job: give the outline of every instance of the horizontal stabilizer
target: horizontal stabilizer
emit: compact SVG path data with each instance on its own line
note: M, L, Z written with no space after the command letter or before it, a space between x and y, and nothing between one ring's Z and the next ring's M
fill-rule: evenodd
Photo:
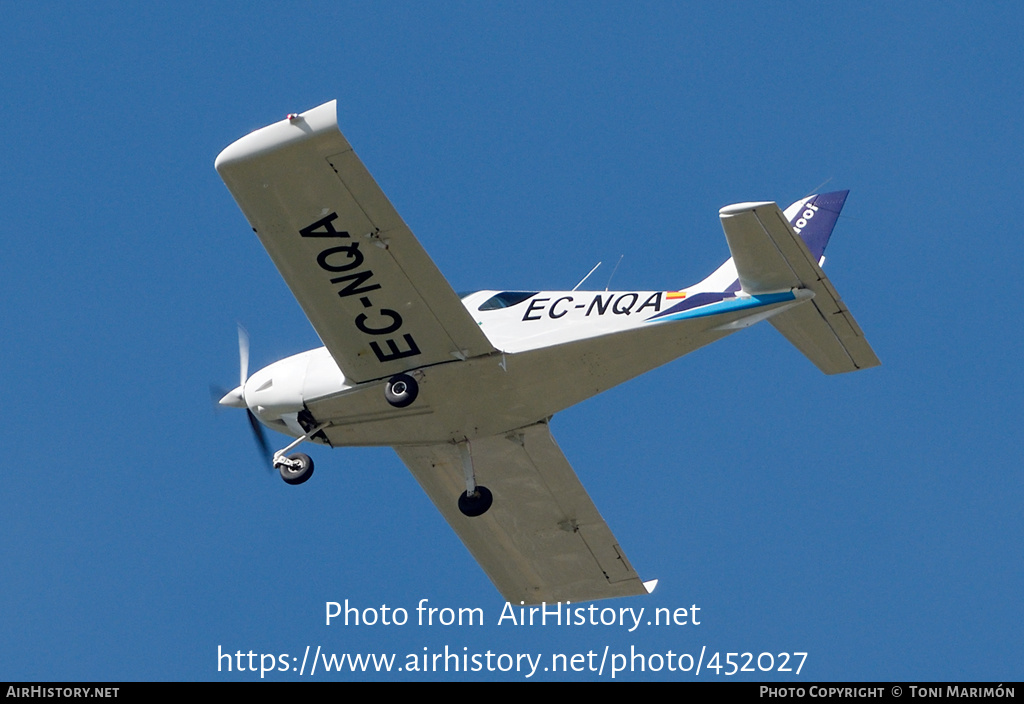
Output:
M880 362L863 335L861 330L804 241L795 231L777 205L771 202L733 204L720 210L720 218L733 258L742 290L746 293L756 295L802 288L814 293L813 299L769 318L770 323L827 375L878 366Z
M720 210L720 218L732 255L742 290L753 295L785 291L801 287L803 281L817 278L815 270L817 264L806 245L796 234L775 202L733 204Z
M830 296L816 296L809 304L797 306L769 319L772 325L806 356L825 374L838 374L878 366L882 364L866 340L861 329L828 281L824 279L821 284L832 292Z

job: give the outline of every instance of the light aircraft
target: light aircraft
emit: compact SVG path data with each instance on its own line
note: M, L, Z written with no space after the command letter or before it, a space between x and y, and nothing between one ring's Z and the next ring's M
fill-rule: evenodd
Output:
M296 440L272 455L273 464L288 484L303 484L314 470L307 454L288 454L304 441L333 447L391 445L508 602L591 601L648 592L548 430L550 418L559 411L759 321L767 320L827 375L877 366L880 362L821 268L824 250L848 192L810 195L783 211L773 202L742 203L721 208L720 218L732 257L701 283L675 291L483 291L457 296L340 132L333 101L249 134L224 149L215 166L325 346L287 358L248 376L248 341L240 337L241 383L219 403L247 409L256 430L261 423Z

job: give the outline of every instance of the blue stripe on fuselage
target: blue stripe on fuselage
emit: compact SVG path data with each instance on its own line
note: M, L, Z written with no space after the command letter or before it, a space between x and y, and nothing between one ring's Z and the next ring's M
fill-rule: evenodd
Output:
M747 297L733 297L703 306L649 319L649 322L661 322L704 317L741 310L752 309L783 302L795 300L795 296L792 291L778 293L754 295Z

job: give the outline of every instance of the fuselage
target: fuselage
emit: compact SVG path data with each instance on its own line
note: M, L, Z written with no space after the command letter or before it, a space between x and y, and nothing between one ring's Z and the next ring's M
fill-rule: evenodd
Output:
M395 408L384 401L385 378L356 384L348 382L326 348L312 350L278 361L252 375L243 386L245 403L266 426L297 438L318 425L322 429L313 439L332 446L422 444L469 439L510 431L538 421L627 380L806 300L807 291L797 290L750 297L739 291L707 291L698 286L682 291L585 292L581 291L481 291L463 295L462 302L499 353L408 370L419 383L419 397L409 408Z

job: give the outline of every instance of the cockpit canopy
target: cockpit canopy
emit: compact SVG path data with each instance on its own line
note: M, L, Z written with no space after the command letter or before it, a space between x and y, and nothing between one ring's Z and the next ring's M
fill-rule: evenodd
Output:
M484 311L495 310L514 306L536 295L539 292L510 291L506 291L494 295L488 299L478 307L478 311Z

